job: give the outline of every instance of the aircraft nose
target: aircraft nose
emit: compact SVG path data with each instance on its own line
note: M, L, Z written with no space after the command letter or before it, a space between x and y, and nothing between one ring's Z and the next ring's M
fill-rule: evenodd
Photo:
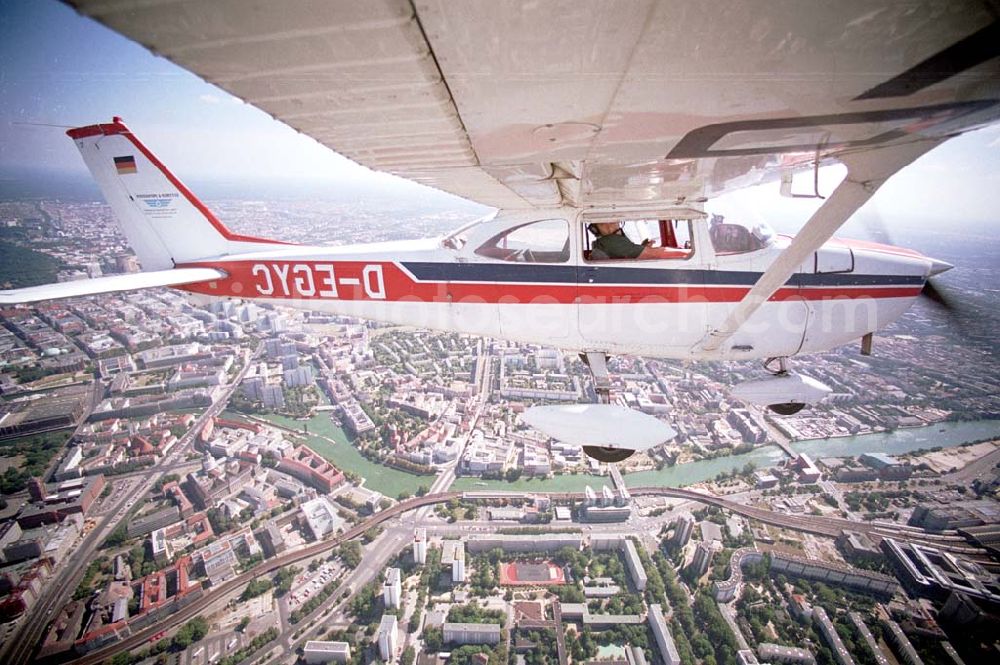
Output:
M929 258L931 265L929 270L928 277L935 276L951 269L955 266L951 264L937 259Z

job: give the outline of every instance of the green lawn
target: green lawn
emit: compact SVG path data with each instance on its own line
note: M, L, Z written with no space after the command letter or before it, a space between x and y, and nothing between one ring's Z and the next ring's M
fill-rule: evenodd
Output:
M343 471L350 471L356 473L365 479L364 486L395 499L403 491L414 493L422 485L429 487L434 480L434 476L420 476L381 465L365 458L348 440L342 429L336 426L331 422L329 413L319 413L307 421L300 421L285 417L271 414L258 416L273 423L302 432L303 425L308 425L307 445ZM322 437L333 439L334 443Z
M489 490L535 492L582 492L587 484L596 490L605 485L612 486L611 478L604 476L598 476L587 474L560 475L545 479L525 478L512 482L501 480L483 480L477 477L458 477L450 488L455 491L485 491Z

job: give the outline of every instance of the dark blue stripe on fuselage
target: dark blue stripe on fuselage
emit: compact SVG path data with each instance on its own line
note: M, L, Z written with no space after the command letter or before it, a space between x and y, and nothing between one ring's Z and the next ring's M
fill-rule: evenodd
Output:
M753 286L764 273L747 271L698 270L666 268L628 268L605 266L581 266L515 263L473 263L405 262L401 264L420 281L438 281L576 284L578 280L590 284L696 285L719 286ZM785 285L795 287L882 286L908 285L919 286L925 282L922 276L869 275L849 273L796 273Z

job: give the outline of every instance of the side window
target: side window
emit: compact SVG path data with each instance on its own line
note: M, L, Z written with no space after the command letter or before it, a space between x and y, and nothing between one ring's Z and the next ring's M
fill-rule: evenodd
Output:
M589 224L585 236L584 258L588 261L655 260L682 260L690 258L694 252L690 222L686 220L654 219L621 219ZM609 234L609 239L599 240L601 234Z
M568 261L570 256L569 245L569 227L567 221L560 219L552 219L529 223L508 229L488 240L474 251L480 256L509 261L544 263L559 263Z

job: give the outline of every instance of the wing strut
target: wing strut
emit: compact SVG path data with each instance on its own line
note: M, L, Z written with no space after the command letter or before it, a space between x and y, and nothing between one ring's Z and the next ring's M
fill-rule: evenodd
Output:
M942 142L938 139L925 139L907 143L840 156L840 160L847 166L848 174L827 200L816 211L786 249L775 260L718 328L709 332L693 349L695 356L716 351L766 302L787 282L803 261L819 248L894 174Z

